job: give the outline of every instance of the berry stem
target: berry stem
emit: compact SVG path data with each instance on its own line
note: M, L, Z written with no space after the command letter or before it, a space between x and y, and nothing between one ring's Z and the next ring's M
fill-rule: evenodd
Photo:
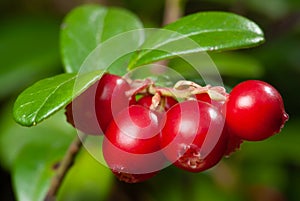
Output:
M154 110L153 111L157 110L159 105L161 101L161 97L159 93L155 93L153 97L152 98L152 103L150 107L150 110Z
M176 99L178 98L187 99L193 98L195 94L207 93L210 97L212 100L221 101L225 101L227 97L227 94L225 88L221 86L212 86L208 85L204 86L203 87L191 81L181 80L176 83L173 88L161 87L156 86L153 84L149 85L148 90L149 93L154 95L158 93L163 96L168 96L172 97Z
M64 157L57 168L55 176L53 177L48 191L44 200L47 201L55 201L57 193L67 173L72 166L79 151L82 146L82 142L86 139L86 135L81 136L80 138L77 134L75 138L73 141L70 145Z

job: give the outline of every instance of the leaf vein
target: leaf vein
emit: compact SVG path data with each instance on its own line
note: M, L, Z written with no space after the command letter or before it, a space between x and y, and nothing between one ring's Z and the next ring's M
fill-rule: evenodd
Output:
M34 123L36 121L37 117L39 114L39 113L41 110L45 105L53 94L55 94L56 91L57 93L57 89L58 91L61 87L62 86L68 82L70 82L76 78L77 78L77 74L76 76L70 78L64 81L60 84L55 87L53 87L54 89L45 99L38 109L30 115L33 116Z

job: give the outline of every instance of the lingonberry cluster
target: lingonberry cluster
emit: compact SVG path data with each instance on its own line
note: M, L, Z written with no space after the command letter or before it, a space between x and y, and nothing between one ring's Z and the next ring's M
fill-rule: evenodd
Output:
M105 73L100 80L75 99L66 108L67 121L76 128L87 134L100 135L104 133L102 148L104 159L111 170L120 180L130 183L142 182L156 175L161 168L170 163L181 169L192 172L199 172L209 169L218 163L223 156L227 156L238 149L243 140L256 141L265 139L279 132L289 117L284 109L282 97L276 89L267 83L256 80L251 80L240 83L228 94L222 86L202 86L190 81L179 81L171 88L156 86L151 79L139 80L130 80L114 75Z

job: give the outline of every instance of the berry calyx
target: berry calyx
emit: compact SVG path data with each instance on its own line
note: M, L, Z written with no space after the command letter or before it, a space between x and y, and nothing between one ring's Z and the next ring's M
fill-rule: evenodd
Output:
M221 113L213 105L200 101L191 101L182 102L175 105L166 113L166 123L161 133L160 142L165 156L179 168L192 172L200 172L210 168L217 164L223 156L227 145L228 136L224 129L224 123L225 121Z
M288 119L288 115L285 111L283 101L281 96L277 90L272 86L266 82L255 80L249 80L241 83L234 87L229 95L227 106L226 123L228 127L229 132L245 140L253 141L257 141L266 139L273 135L281 130L285 123Z

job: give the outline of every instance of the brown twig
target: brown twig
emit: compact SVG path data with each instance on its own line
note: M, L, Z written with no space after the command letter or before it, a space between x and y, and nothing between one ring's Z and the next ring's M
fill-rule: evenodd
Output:
M173 22L180 18L183 14L183 1L185 0L165 0L165 4L164 15L162 24L163 26ZM156 62L156 64L164 66L165 66L169 63L165 60L160 61Z
M183 0L166 0L165 3L164 16L163 21L163 25L165 25L175 21L180 18L183 14Z
M57 169L56 174L52 179L51 184L44 200L45 201L55 201L57 193L67 173L72 166L75 160L77 154L82 146L82 141L84 141L86 137L85 134L81 139L77 134L76 137L70 145L64 157L60 163Z

